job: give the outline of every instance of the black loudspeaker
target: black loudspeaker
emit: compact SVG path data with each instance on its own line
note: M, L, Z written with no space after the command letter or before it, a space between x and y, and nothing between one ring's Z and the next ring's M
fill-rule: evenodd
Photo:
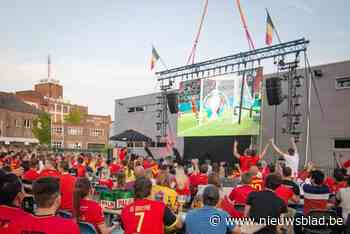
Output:
M176 93L170 93L168 94L167 95L167 100L170 113L174 114L177 113L178 113L178 94Z
M273 78L266 79L266 91L268 103L270 105L280 105L283 101L282 88L281 79L278 77L271 77Z

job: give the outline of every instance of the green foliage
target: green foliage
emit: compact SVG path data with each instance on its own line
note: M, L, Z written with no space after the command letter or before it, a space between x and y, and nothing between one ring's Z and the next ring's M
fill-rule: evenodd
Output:
M40 113L38 117L33 121L33 125L32 132L35 138L37 138L41 144L49 146L51 143L51 121L50 114L43 112L41 113Z
M73 125L79 125L83 119L84 117L83 113L81 113L79 109L72 109L69 114L65 117L65 122L66 122Z

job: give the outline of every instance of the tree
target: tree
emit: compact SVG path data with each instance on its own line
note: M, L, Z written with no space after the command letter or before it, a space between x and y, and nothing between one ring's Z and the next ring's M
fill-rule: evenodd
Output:
M72 109L68 115L66 116L64 120L68 123L74 125L79 125L83 119L84 117L82 112L78 109Z
M51 143L51 119L50 114L49 114L45 112L41 112L37 118L33 120L33 125L32 132L35 138L38 139L40 144L48 145L48 147Z

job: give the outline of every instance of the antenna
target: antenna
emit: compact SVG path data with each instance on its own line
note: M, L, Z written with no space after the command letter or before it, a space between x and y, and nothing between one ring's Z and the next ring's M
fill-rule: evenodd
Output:
M48 79L52 78L51 77L51 58L49 53L48 58Z

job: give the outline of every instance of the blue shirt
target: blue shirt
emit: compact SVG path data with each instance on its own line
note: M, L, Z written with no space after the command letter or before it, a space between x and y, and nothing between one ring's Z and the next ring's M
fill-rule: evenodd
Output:
M225 220L229 218L229 214L225 211L208 206L204 206L203 208L197 209L192 210L187 213L185 220L186 234L224 234L234 229L235 225L234 224L228 225Z

